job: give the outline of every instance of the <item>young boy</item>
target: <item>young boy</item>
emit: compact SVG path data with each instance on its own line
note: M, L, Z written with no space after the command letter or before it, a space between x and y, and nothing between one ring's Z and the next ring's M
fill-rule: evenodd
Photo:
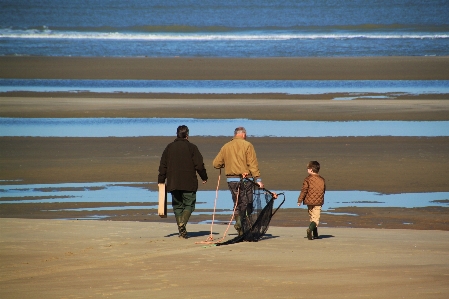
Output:
M310 222L309 226L307 230L307 238L311 240L319 238L318 235L317 227L319 223L321 208L324 203L325 185L325 179L318 174L320 168L320 164L316 161L310 161L307 166L308 174L309 174L304 180L302 188L300 194L298 198L298 207L303 203L308 206L308 213L310 218Z

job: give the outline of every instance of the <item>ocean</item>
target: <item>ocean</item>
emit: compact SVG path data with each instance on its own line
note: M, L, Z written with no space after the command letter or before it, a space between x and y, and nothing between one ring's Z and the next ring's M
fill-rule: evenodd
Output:
M128 1L108 0L1 0L0 5L0 55L135 57L336 57L349 56L449 56L449 0L381 0L375 1L349 0L295 1L291 0L275 1L271 0L225 1L204 0L200 1L177 0L167 1L132 0Z

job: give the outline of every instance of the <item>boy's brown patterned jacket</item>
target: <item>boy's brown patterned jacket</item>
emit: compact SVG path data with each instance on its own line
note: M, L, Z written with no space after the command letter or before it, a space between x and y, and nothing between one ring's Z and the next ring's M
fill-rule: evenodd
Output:
M318 174L311 174L305 178L303 184L300 195L298 199L298 203L302 202L306 205L324 205L325 183L325 179Z

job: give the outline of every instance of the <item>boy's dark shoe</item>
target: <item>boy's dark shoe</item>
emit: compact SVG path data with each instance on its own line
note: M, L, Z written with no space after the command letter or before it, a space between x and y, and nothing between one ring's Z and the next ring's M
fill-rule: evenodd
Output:
M309 240L313 240L313 236L312 235L313 231L308 228L306 231L307 233L307 237Z
M317 228L316 226L313 230L313 239L319 239L318 230L317 232Z
M312 221L309 225L309 228L307 230L307 237L309 240L313 240L312 232L313 234L314 232L317 227L316 223Z

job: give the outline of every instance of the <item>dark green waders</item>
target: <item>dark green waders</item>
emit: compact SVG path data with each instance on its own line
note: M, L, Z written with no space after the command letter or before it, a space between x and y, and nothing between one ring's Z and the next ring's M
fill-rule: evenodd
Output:
M178 228L179 233L179 237L186 239L188 238L188 234L186 228L186 226L193 211L195 207L196 199L196 192L185 192L176 190L172 192L172 203Z
M176 220L177 222L179 234L179 237L182 238L187 239L188 237L188 236L186 228L186 223L183 218L183 215L175 215Z
M240 215L235 215L235 223L234 227L236 230L239 236L243 234L242 224L241 223L241 219Z

